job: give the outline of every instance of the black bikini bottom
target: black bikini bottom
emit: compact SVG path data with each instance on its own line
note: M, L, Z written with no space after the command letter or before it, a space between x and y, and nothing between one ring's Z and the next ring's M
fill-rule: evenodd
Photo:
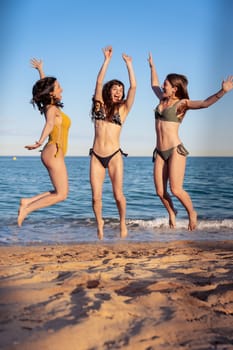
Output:
M110 161L118 152L121 152L121 154L127 157L128 155L128 154L123 152L120 148L110 155L106 157L102 157L95 153L95 152L92 147L89 152L89 156L90 155L94 154L95 156L100 162L104 168L107 168Z

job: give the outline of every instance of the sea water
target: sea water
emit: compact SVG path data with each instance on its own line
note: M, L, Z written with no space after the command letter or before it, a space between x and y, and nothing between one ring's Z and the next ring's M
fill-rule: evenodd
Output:
M197 229L191 232L187 230L188 220L186 211L177 199L173 197L174 205L178 211L176 229L170 229L168 223L168 215L160 200L155 193L153 177L153 165L151 157L126 157L124 161L124 192L127 202L127 220L128 234L127 241L160 241L183 240L224 240L233 239L233 157L188 157L184 183L184 187L191 197L195 208L198 213L198 222ZM25 219L21 228L17 227L17 214L20 198L33 196L39 193L48 191L52 189L48 174L41 162L40 157L32 157L0 157L0 245L51 244L90 242L97 242L96 229L96 224L92 208L91 188L89 178L89 157L65 157L69 176L69 196L65 201L32 213ZM107 171L103 189L103 215L105 222L105 236L104 241L109 242L119 240L119 217L115 201L113 196L111 183Z

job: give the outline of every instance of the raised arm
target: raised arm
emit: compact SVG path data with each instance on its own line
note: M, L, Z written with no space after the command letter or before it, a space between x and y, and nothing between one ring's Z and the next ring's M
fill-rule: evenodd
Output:
M215 103L228 92L233 89L233 76L229 76L226 80L223 80L222 84L222 88L216 93L210 96L204 100L199 101L185 100L185 102L188 110L189 109L199 109L206 108L210 106Z
M43 69L43 61L41 60L39 60L35 58L34 58L30 60L32 67L38 70L40 78L41 79L45 77L45 75Z
M113 51L111 46L109 46L103 49L102 50L104 54L104 61L97 76L95 92L95 99L101 101L102 101L102 93L103 81L109 64L112 56Z
M148 59L149 65L151 72L151 87L157 97L160 99L162 98L162 91L160 86L158 77L156 69L153 60L152 55L150 52L149 55Z
M129 112L131 108L134 101L136 90L136 80L132 63L132 58L129 56L125 54L122 54L123 60L125 61L128 72L130 87L129 87L127 95L125 105L124 103L125 111L126 116Z

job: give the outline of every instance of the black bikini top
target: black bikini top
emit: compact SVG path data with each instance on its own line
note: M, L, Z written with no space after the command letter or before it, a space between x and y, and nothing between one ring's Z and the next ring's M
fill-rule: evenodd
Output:
M92 111L92 119L99 120L107 120L113 123L121 126L122 124L121 120L120 115L119 113L114 114L111 119L112 120L108 120L104 110L103 104L100 101L96 100L93 102L94 106L94 107Z

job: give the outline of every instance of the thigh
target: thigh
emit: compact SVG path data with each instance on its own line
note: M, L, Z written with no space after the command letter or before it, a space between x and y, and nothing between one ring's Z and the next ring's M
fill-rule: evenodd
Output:
M59 193L63 193L67 194L69 189L68 180L68 175L67 170L64 159L60 158L61 159L56 159L53 164L54 165L50 167L48 171L49 171L50 178L55 188Z
M67 170L64 157L62 152L60 149L58 153L57 153L55 158L54 152L57 146L53 145L49 145L43 150L41 158L43 163L47 169L51 180L54 187L56 191L60 193L61 192L68 193L68 177Z
M92 154L90 161L90 181L93 195L101 197L103 184L105 178L106 170L102 165L98 159Z
M163 189L167 187L168 175L168 167L166 162L157 154L156 157L154 165L154 180L155 186L158 191L162 191Z
M121 152L119 152L110 160L108 168L109 176L111 180L114 193L117 193L122 192L123 184L123 175L124 167L123 160Z
M174 187L179 188L183 187L184 176L185 172L186 164L186 157L182 155L179 154L176 149L175 149L173 153L169 159L169 178L170 186L174 188Z

